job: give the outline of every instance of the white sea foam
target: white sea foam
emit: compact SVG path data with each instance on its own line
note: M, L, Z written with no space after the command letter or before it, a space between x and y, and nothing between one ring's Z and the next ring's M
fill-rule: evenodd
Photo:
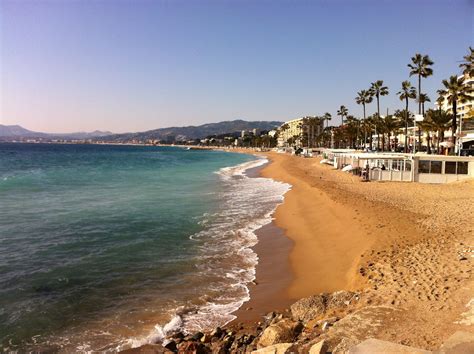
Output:
M278 204L282 202L285 194L292 186L271 179L258 177L251 178L246 175L246 171L266 164L268 160L264 158L260 158L236 166L223 168L218 172L223 185L217 197L220 203L218 212L204 214L198 222L205 229L189 237L197 243L200 252L199 261L197 266L207 283L207 293L196 302L177 308L174 312L170 321L163 325L156 325L153 331L147 337L130 339L128 345L134 347L149 343L162 341L175 332L180 331L188 333L224 325L235 319L234 312L250 299L248 284L254 280L258 257L252 248L258 241L255 231L272 221L272 215Z

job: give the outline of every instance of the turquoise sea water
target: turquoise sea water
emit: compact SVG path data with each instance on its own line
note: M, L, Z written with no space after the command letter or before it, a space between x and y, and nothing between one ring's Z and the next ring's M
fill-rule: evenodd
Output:
M0 144L0 345L5 350L53 349L62 351L115 350L161 339L167 333L176 329L188 331L220 325L232 319L231 313L248 298L247 283L253 279L257 255L249 248L257 242L253 231L269 221L270 214L289 186L262 178L248 178L242 173L245 169L262 163L253 156L214 151L188 150L170 147L22 144Z

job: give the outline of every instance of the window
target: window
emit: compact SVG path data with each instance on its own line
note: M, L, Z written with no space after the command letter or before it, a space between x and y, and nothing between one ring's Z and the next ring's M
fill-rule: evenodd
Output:
M421 173L429 173L430 167L430 161L419 161L419 165L418 172Z
M405 162L405 171L411 171L411 165L412 165L411 161L407 160Z
M434 173L439 174L441 173L442 165L442 161L431 161L431 166L430 173Z
M457 165L457 174L468 174L468 162L458 162Z
M445 174L456 174L456 162L452 161L446 161L445 164Z

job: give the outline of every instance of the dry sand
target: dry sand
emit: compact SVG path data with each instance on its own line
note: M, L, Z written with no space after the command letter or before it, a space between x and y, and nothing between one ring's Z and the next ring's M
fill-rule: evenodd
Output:
M457 329L474 331L463 318L461 313L468 310L465 306L474 295L471 252L465 252L474 249L474 181L437 185L395 182L362 182L356 177L320 164L317 158L309 159L271 152L265 154L272 162L261 171L262 176L290 183L293 187L285 196L285 201L275 211L275 224L282 229L293 243L289 256L289 262L293 277L286 290L286 301L280 297L276 304L322 292L330 292L343 289L363 291L366 304L388 304L400 310L381 321L378 338L430 349L435 348ZM286 265L287 260L274 244L274 252L266 250L262 259L273 258ZM266 271L261 265L257 272L257 282ZM266 291L266 308L272 301L272 294ZM253 296L259 292L258 285L252 291Z

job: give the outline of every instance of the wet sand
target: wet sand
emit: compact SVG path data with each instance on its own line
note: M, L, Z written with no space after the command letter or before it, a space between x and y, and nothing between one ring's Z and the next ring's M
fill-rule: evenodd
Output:
M237 322L246 322L259 321L266 314L273 311L281 311L289 306L293 301L287 296L287 290L293 279L293 274L288 258L294 243L284 235L283 231L272 222L258 230L256 233L259 240L258 244L254 247L254 251L258 254L259 262L256 268L256 283L249 285L250 297L251 299L242 306L239 310L234 313L237 317Z

